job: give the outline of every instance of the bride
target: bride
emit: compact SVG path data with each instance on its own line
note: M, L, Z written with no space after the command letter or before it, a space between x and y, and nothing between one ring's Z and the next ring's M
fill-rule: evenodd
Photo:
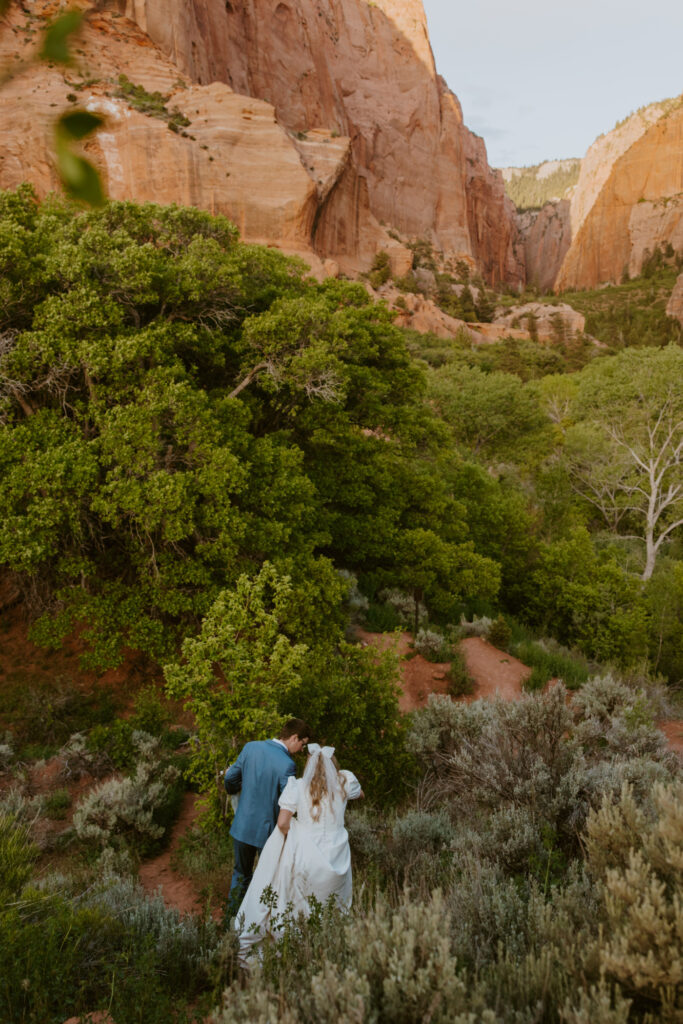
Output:
M280 811L276 827L264 846L252 879L236 917L240 944L240 959L246 959L255 944L267 933L277 933L277 921L286 909L295 915L310 913L310 896L322 903L333 896L343 908L349 908L352 900L352 880L350 850L344 818L347 801L364 796L360 784L351 771L338 769L333 747L309 743L307 764L302 779L290 777L279 799ZM266 903L261 900L265 889L270 889Z

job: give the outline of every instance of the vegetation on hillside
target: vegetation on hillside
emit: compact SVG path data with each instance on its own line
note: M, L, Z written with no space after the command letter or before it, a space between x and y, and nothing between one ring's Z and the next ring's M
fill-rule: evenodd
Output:
M580 159L558 161L557 168L547 173L547 163L521 168L507 168L504 177L506 193L514 203L518 210L539 209L549 200L565 198L568 192L578 181L581 164Z
M586 291L572 291L561 294L561 299L586 317L586 332L614 350L632 346L660 346L669 342L680 344L683 339L683 329L678 321L666 315L666 306L675 282L683 267L683 256L675 254L671 247L661 247L646 257L641 274L630 280L626 271L620 284Z
M124 714L112 696L61 681L39 692L23 674L4 679L0 742L0 947L16 951L0 983L0 1021L59 1024L70 1014L107 1008L118 1023L203 1019L221 998L220 1021L411 1021L607 1024L680 1019L679 864L673 844L681 829L680 767L656 726L683 679L683 557L680 494L683 487L683 351L672 334L633 330L623 345L599 349L582 339L553 346L511 340L476 349L464 338L447 341L400 330L359 284L311 281L300 261L240 241L228 221L196 210L117 202L88 212L24 189L0 194L0 570L18 589L34 642L54 651L78 638L87 666L99 673L134 656L151 681ZM214 775L246 740L268 735L290 714L300 714L361 778L372 807L350 815L358 900L348 919L320 906L308 922L287 920L252 975L238 971L233 938L208 921L182 920L135 887L138 861L163 844L187 784L204 793L209 811L177 856L215 905L224 897L230 868ZM441 697L410 717L399 715L396 655L378 656L354 642L357 627L411 630L424 657L449 661L453 696L469 687L456 642L469 630L530 663L530 692L519 704L460 704ZM36 758L54 757L58 776L48 798L35 793ZM439 286L429 246L415 243L415 273ZM647 280L661 290L676 258L663 254ZM443 293L462 298L469 273L455 267ZM563 686L539 692L558 675L576 693L570 706ZM178 702L185 704L192 733L177 727ZM648 286L630 281L611 301Z

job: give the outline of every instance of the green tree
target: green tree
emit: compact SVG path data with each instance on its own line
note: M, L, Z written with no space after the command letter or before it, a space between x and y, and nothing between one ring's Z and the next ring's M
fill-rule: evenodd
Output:
M671 345L661 350L627 350L612 359L593 363L582 372L573 415L580 421L566 432L564 453L576 492L594 507L614 534L638 538L644 545L643 581L651 577L663 544L683 523L683 350Z
M204 792L211 788L217 772L235 757L244 742L272 735L282 723L283 715L280 709L297 683L306 647L293 642L285 632L283 626L291 593L291 580L279 575L271 564L266 563L255 578L241 576L233 589L219 594L204 618L198 635L184 640L181 660L166 665L165 672L168 693L192 711L196 723L199 743L191 758L190 776Z
M595 551L589 534L584 528L578 528L569 537L544 546L539 551L537 566L529 576L526 607L527 614L538 628L570 646L577 645L590 657L603 661L614 660L624 665L636 665L647 656L647 614L639 581L620 567L612 555Z
M537 393L531 385L526 385L515 376L501 371L488 372L457 362L452 362L431 372L429 380L429 394L438 412L451 429L454 440L468 449L477 457L487 460L512 458L517 461L530 444L542 439L547 420L540 407Z

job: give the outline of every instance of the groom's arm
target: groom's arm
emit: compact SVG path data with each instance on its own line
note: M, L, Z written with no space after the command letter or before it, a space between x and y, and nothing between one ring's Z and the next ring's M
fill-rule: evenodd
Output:
M296 772L296 768L294 762L291 762L281 774L279 778L279 791L278 796L282 794L287 784L289 778L295 776Z
M232 795L240 793L242 784L242 772L244 749L233 764L226 769L224 776L224 786L227 792Z

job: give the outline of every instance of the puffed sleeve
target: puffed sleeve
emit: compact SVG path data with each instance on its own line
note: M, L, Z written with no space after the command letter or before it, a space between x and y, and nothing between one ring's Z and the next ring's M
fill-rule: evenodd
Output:
M292 776L290 776L284 789L278 800L280 807L293 813L297 811L299 791L298 780Z
M346 781L346 792L348 800L353 800L360 797L362 790L361 785L355 775L349 770L342 769L341 773L344 777Z

